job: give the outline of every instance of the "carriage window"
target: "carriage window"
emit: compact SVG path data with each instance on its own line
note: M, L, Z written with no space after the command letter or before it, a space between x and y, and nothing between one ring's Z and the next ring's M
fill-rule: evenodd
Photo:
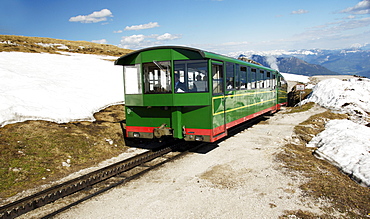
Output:
M226 88L227 90L231 90L235 89L235 81L234 68L234 64L232 63L227 63L226 66Z
M251 89L255 89L256 87L256 79L257 81L256 76L256 74L257 70L255 69L251 69L251 77L249 77L250 79Z
M138 64L134 66L124 66L124 75L125 89L125 93L128 94L140 94L142 93L141 84L142 84L140 68L140 64Z
M247 87L247 67L241 66L240 69L239 73L240 75L240 89L246 89Z
M223 87L223 66L219 64L214 64L216 63L212 64L212 74L213 90L213 94L221 94L224 92Z
M236 64L235 67L235 89L239 90L240 88L240 70L239 72L240 67L239 64Z
M266 77L266 88L272 87L271 86L271 73L269 72L267 72Z
M264 86L265 82L265 78L264 74L265 75L263 70L258 71L261 73L259 75L258 73L258 77L257 81L258 79L258 84L257 88L264 88L265 84Z
M175 93L194 92L208 92L208 80L207 61L174 61L174 83Z
M170 93L171 91L171 79L170 75L171 73L170 62L168 61L156 62L158 61L154 61L151 63L144 63L143 66L144 71L145 89L145 93Z

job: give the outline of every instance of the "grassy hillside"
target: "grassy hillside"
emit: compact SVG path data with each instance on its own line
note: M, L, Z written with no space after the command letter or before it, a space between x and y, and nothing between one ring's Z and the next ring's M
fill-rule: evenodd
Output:
M129 149L123 136L123 131L120 123L125 117L123 105L115 105L107 108L95 114L96 122L85 122L87 121L64 123L60 124L46 121L29 121L6 125L0 129L0 206L2 199L15 195L21 191L31 189L43 184L57 180L81 169L88 167L93 166L102 161L118 155Z
M5 52L14 51L19 52L42 53L50 53L54 54L60 51L72 52L86 54L92 54L103 55L116 56L118 57L126 54L132 52L132 50L120 48L116 46L112 45L104 44L100 44L84 41L72 41L57 39L36 37L32 37L9 35L0 35L0 52L7 51Z

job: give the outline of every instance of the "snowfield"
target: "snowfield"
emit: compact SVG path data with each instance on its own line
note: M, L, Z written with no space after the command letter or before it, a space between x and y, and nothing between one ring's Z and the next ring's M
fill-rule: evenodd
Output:
M370 186L370 128L364 125L370 124L370 80L366 78L358 78L345 81L334 79L323 80L316 85L308 98L300 103L314 102L324 107L340 113L347 114L350 116L350 120L337 120L329 121L326 125L326 129L321 133L312 139L307 146L312 147L319 147L315 152L318 157L327 160L357 181L363 185Z
M116 57L112 57L70 53L64 53L64 55L31 53L9 52L0 52L0 76L1 80L0 93L0 127L12 123L20 122L28 120L46 120L61 123L79 120L83 120L94 121L93 114L101 109L113 104L122 103L124 100L124 96L122 66L114 66L114 62L102 59L116 59Z
M103 108L124 102L124 96L122 66L114 66L113 62L103 59L117 59L113 57L68 53L62 55L52 54L40 54L13 52L0 52L0 127L8 124L30 120L46 120L61 123L80 120L94 121L93 114ZM326 108L350 115L351 121L332 121L327 124L326 130L313 139L307 146L318 148L316 154L320 157L328 160L365 185L370 186L370 128L365 126L370 120L370 79L360 79L345 81L331 79L322 81L315 86L310 97L302 103L315 102ZM308 78L304 76L284 74L287 79L302 82L308 82Z

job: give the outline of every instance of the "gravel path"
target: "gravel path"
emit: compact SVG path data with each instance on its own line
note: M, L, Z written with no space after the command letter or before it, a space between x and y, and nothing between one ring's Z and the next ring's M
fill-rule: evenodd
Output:
M56 218L278 218L286 210L306 210L319 213L320 202L302 198L299 186L303 179L286 176L279 168L279 164L274 159L275 154L279 152L284 144L291 138L294 126L307 119L312 115L324 111L323 109L316 107L306 112L291 114L278 113L265 122L261 122L221 143L214 149L206 153L193 153L178 160L166 164L157 170L151 171L140 178L129 183L83 203L61 214Z

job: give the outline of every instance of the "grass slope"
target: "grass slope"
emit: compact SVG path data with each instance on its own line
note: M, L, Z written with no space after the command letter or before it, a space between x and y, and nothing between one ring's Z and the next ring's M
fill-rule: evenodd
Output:
M104 44L100 44L84 41L72 41L57 39L36 37L32 37L9 35L0 35L0 52L7 52L14 51L19 52L42 53L48 53L55 54L59 52L57 51L72 52L86 54L106 55L113 56L121 56L132 52L132 50L120 48L116 46L112 45Z
M107 108L95 114L96 122L78 122L64 123L60 124L46 121L29 121L3 126L0 130L0 199L14 195L24 190L34 188L38 186L64 177L69 174L84 168L92 166L104 160L118 155L130 148L126 146L120 122L125 118L123 105L116 105Z

